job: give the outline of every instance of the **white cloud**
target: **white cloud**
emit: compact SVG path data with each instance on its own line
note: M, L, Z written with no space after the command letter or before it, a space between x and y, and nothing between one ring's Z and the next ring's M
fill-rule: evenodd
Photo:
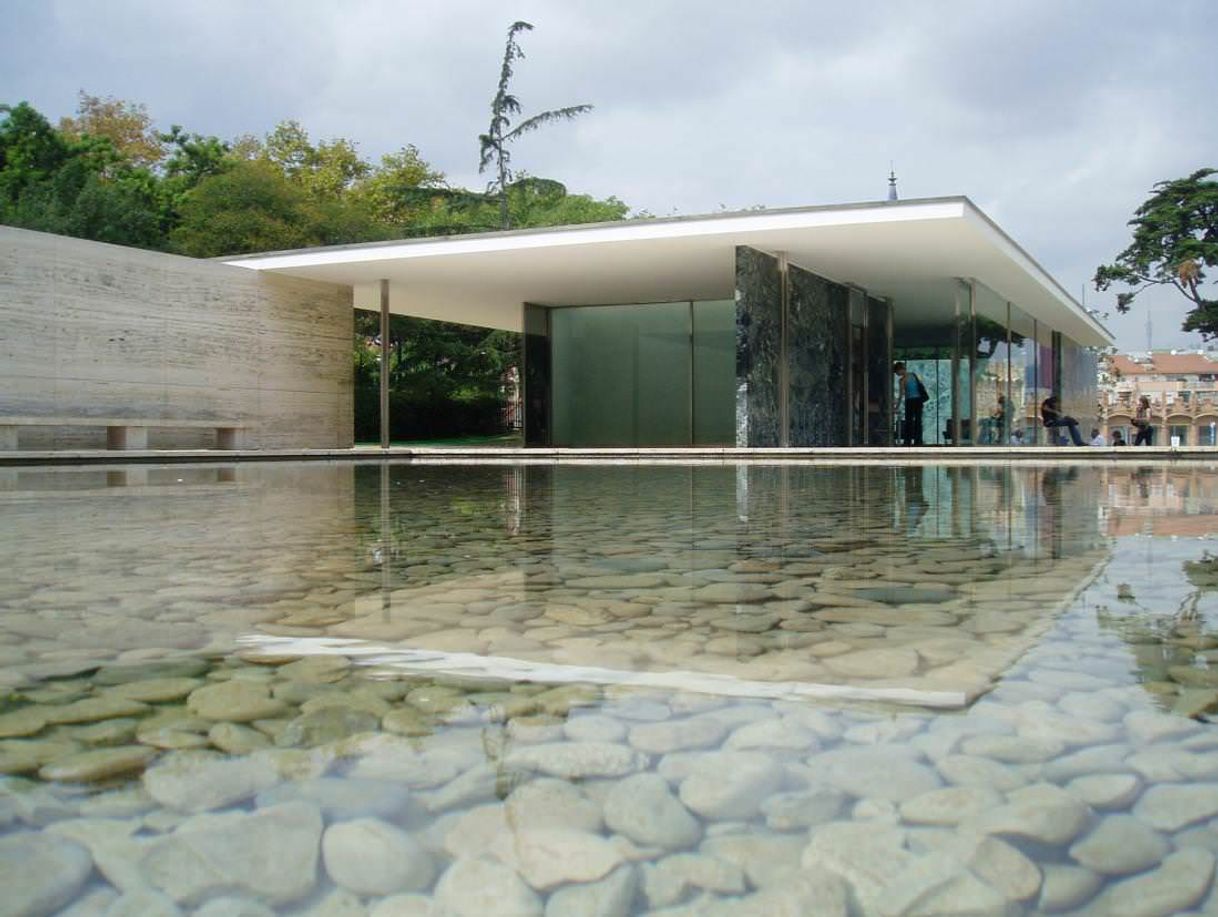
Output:
M1168 10L1133 0L1008 0L986 4L959 0L838 3L768 0L747 4L705 0L520 0L509 10L491 0L174 0L9 0L4 19L12 35L0 64L4 101L27 99L53 119L73 111L77 89L144 102L159 122L226 137L269 131L278 120L295 117L317 138L348 136L371 158L412 142L454 181L478 187L476 135L486 127L506 30L514 16L533 22L514 85L527 113L585 101L596 104L593 113L521 140L514 165L657 214L881 198L890 159L895 161L903 197L968 193L1078 297L1097 264L1111 259L1128 242L1125 222L1155 182L1217 163L1218 123L1208 113L1218 81L1218 57L1212 53L1218 7L1209 0L1180 0ZM1181 346L1182 304L1163 294L1151 298L1156 346ZM1140 305L1131 316L1109 320L1124 347L1145 346L1145 310ZM1089 306L1113 301L1089 291Z

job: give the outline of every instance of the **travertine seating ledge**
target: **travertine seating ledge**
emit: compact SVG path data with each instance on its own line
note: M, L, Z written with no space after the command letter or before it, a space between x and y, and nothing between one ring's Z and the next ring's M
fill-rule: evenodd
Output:
M912 463L974 465L998 462L1139 464L1151 462L1218 461L1218 447L1028 447L913 448L899 447L778 448L692 447L575 449L535 447L389 447L358 446L351 448L315 449L193 449L171 450L128 449L121 451L68 449L51 451L19 450L0 451L0 466L71 465L93 465L97 464L300 461L368 461L386 459L423 462L490 463L615 463L626 464L659 462L720 464L741 462L780 463L875 464Z
M241 432L244 428L243 424L227 421L169 418L139 418L53 415L19 416L0 415L0 450L11 451L18 449L18 428L34 426L77 427L107 427L107 449L127 451L148 451L147 432L149 428L174 429L215 429L218 449L228 451L241 449Z

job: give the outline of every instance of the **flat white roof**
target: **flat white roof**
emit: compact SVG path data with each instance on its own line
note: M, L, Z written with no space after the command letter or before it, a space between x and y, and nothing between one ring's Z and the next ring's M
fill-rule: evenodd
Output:
M521 330L521 304L586 305L733 298L735 282L734 249L742 244L772 253L785 252L791 262L837 282L854 284L895 302L898 325L939 323L951 318L960 277L975 279L1031 316L1083 345L1112 344L1111 334L1026 253L966 197L943 198L724 213L705 216L649 219L272 252L224 259L228 264L353 287L355 308L379 310L379 280L390 282L391 312L510 330Z

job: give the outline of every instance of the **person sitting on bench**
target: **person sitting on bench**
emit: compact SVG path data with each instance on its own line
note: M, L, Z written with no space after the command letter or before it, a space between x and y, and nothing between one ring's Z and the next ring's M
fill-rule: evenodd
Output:
M1058 396L1050 396L1041 404L1041 413L1043 425L1047 428L1056 429L1067 426L1072 441L1075 446L1083 446L1084 442L1078 428L1078 422L1075 418L1062 414L1058 405Z

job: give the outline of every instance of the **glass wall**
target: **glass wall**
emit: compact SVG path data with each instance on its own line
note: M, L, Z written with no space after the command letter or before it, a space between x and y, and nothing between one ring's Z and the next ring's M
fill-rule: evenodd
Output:
M975 341L972 379L974 416L977 432L974 442L979 445L1004 445L1010 442L1013 416L1011 405L1011 349L1008 342L1009 319L1007 302L987 287L974 282Z
M1036 444L1040 433L1039 403L1036 399L1036 349L1035 344L1036 322L1013 302L1009 307L1010 350L1011 348L1009 398L1012 420L1010 438L1012 444Z
M1064 413L1078 419L1080 432L1089 441L1091 429L1098 429L1097 356L1091 349L1079 345L1063 334L1057 334L1056 338L1057 344L1056 355L1060 388L1058 392Z
M693 374L693 444L698 445L731 445L735 439L736 312L734 300L693 302L692 370Z
M549 314L552 370L552 444L558 446L606 446L730 444L734 436L735 322L734 301L690 302L552 308Z

